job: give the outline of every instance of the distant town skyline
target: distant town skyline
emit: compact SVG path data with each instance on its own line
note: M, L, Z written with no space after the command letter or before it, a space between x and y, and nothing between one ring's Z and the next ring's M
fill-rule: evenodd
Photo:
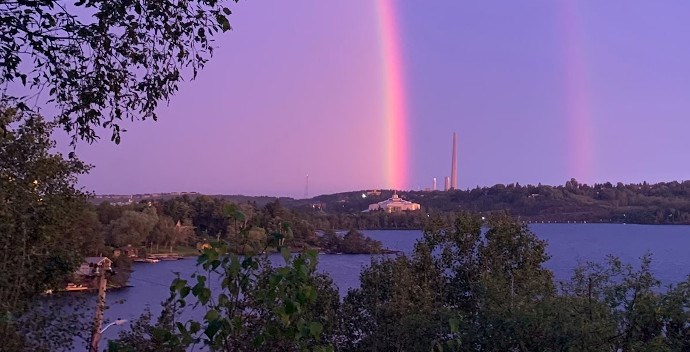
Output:
M431 189L434 177L441 182L450 175L451 132L457 131L459 189L510 183L559 185L573 177L583 183L684 181L690 173L690 118L690 27L690 3L678 1L661 2L534 1L529 3L483 2L430 2L368 1L312 2L297 0L232 3L232 31L218 39L215 55L195 81L184 83L169 105L160 109L160 120L128 123L120 145L110 142L106 131L97 144L79 143L76 153L96 168L79 183L98 194L125 194L191 191L209 194L235 194L303 197L308 173L310 196L363 189ZM63 152L71 151L64 133L56 133ZM386 32L384 9L395 23ZM396 50L386 47L386 35L397 41ZM405 120L389 121L393 116L402 116Z

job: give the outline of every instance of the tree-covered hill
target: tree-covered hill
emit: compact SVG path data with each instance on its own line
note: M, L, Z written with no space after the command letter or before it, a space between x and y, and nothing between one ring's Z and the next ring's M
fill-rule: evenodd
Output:
M367 228L374 229L397 228L421 228L422 220L427 214L469 211L485 214L506 210L524 222L546 222L603 222L653 224L690 224L690 181L628 184L619 183L583 184L571 179L563 185L556 186L542 185L499 184L489 187L477 187L473 189L444 191L423 191L363 190L316 196L308 199L296 199L285 197L229 195L215 195L210 197L237 204L251 204L255 207L260 208L276 201L319 229L332 229ZM422 212L388 214L377 212L363 213L369 205L390 198L394 192L405 199L421 204ZM150 200L169 200L175 198L174 194L163 194L158 196L140 195L134 197L135 202ZM185 195L190 201L200 195L196 193Z
M590 185L578 183L574 178L562 185L556 186L542 185L498 184L491 187L478 187L466 190L438 191L420 191L398 192L403 198L421 204L423 212L431 213L464 210L486 213L506 210L526 221L557 221L618 222L656 224L682 224L690 223L690 181L677 181L649 184L645 182L637 184L607 183ZM317 196L311 202L322 203L326 213L349 213L366 209L368 205L390 197L394 191L384 190L379 196L363 191Z

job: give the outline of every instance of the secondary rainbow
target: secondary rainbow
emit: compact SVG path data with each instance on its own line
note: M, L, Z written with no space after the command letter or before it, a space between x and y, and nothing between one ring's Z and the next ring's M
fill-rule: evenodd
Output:
M403 57L400 45L401 41L399 23L394 0L376 0L376 8L379 25L379 34L381 53L383 92L384 144L384 165L385 181L387 186L393 189L405 189L408 185L408 156L409 149L407 121L407 109L406 104Z
M560 7L561 15L560 23L563 27L563 51L565 80L565 111L567 120L568 136L568 177L573 177L582 182L591 182L592 148L593 144L592 133L592 123L590 113L590 103L587 78L587 71L583 41L581 30L581 21L579 17L576 0L562 2Z

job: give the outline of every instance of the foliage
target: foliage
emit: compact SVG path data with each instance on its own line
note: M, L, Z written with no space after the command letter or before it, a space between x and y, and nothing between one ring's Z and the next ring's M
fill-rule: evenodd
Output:
M107 239L108 243L118 247L130 244L135 245L145 242L147 238L158 222L158 217L149 213L125 210L120 218L112 221L109 225L107 231L108 234Z
M678 351L688 348L690 317L690 280L664 291L650 272L650 257L644 257L640 268L636 270L612 257L605 263L587 263L576 270L572 279L556 288L551 272L542 267L547 258L545 242L537 239L526 227L503 215L490 218L482 231L482 220L476 215L465 214L457 217L453 225L438 219L431 220L411 257L403 256L376 261L361 273L361 287L349 291L341 308L343 350L420 350L433 348L437 350L490 351Z
M61 155L50 151L55 146L49 135L54 125L46 122L39 116L27 114L2 106L0 110L0 118L6 126L16 126L0 136L0 338L9 346L20 349L29 333L22 322L30 303L35 301L38 295L49 289L60 288L81 262L90 241L90 234L81 227L97 228L94 215L88 212L85 194L75 187L77 176L87 172L89 167L75 158L64 159ZM46 332L40 336L49 336Z
M281 252L286 265L276 268L272 267L267 257L246 256L240 257L229 251L226 245L218 245L205 250L198 260L198 265L203 271L194 275L191 281L179 277L171 284L171 298L161 318L155 326L144 315L143 327L137 325L133 331L123 333L120 340L111 343L110 351L142 350L138 346L149 346L150 350L167 350L174 351L201 346L217 351L270 351L327 350L327 345L321 336L329 336L336 325L336 313L338 306L338 295L329 278L315 273L316 252L306 252L293 257L285 247ZM192 313L202 311L203 319L179 321L179 311L192 305ZM219 286L212 283L220 282Z
M22 341L21 345L12 345L12 340L4 340L0 350L5 351L27 351L38 352L69 351L85 349L88 345L92 324L93 313L92 308L95 306L88 296L81 295L77 296L71 295L67 296L59 296L43 297L32 300L30 309L22 313L15 326Z
M318 244L321 249L329 253L360 254L378 254L382 252L382 246L380 241L377 241L365 236L360 232L354 229L351 229L342 237L338 235L332 230L326 230L319 239Z
M651 258L643 257L638 270L612 257L602 263L587 263L577 268L569 281L556 284L551 272L543 267L548 258L545 242L537 238L527 227L504 214L495 214L485 221L477 214L460 213L450 223L443 217L429 218L422 238L409 255L376 257L361 273L359 287L350 289L342 302L328 277L314 273L316 254L308 252L296 257L283 250L286 266L273 269L266 257L239 256L227 252L225 245L207 251L198 259L205 275L198 274L189 281L178 277L171 286L173 295L160 322L124 333L115 350L145 346L171 351L199 347L215 350L251 351L273 350L405 351L684 351L690 347L690 279L664 290L650 272ZM180 309L194 304L191 321L170 320ZM333 231L323 237L338 238Z
M161 201L144 202L117 206L102 202L95 208L104 230L105 244L114 248L129 244L137 247L145 245L147 252L159 251L161 246L173 252L175 246L194 245L199 241L226 241L234 253L257 253L264 249L267 243L276 236L280 238L278 245L284 245L298 250L319 247L328 252L359 253L380 253L382 249L380 243L369 238L354 230L350 231L344 236L337 236L330 229L326 230L327 236L321 236L309 215L296 210L285 209L278 200L272 201L259 208L253 203L234 203L219 197L200 196L193 198L183 196Z
M172 330L173 332L175 320L179 314L177 307L174 302L174 296L163 303L164 308L160 316L154 324L152 321L153 316L148 306L141 316L130 324L131 330L124 330L120 332L118 340L108 340L108 351L115 352L182 352L186 349L177 341L173 339Z
M77 139L81 138L91 142L98 138L95 128L101 126L112 130L112 140L119 144L122 119L158 119L155 111L160 101L167 101L176 91L186 71L190 70L193 79L213 54L213 38L219 33L231 29L227 17L231 13L223 0L185 1L176 2L139 0L131 1L87 0L58 1L54 0L10 1L0 3L0 84L19 83L36 93L47 92L49 99L60 109L56 120ZM18 106L28 110L28 97L21 97Z

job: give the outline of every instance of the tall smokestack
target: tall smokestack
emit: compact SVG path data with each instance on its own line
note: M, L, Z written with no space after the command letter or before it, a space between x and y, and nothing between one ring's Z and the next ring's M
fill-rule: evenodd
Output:
M309 176L307 173L306 177L305 192L304 198L307 199L309 198Z
M457 141L456 132L453 132L452 147L452 154L451 173L450 188L453 189L457 189Z
M445 180L444 185L444 191L448 191L450 188L450 178L447 176L446 175L444 182Z
M437 180L434 176L433 181L433 183L432 190L435 191L437 190Z

